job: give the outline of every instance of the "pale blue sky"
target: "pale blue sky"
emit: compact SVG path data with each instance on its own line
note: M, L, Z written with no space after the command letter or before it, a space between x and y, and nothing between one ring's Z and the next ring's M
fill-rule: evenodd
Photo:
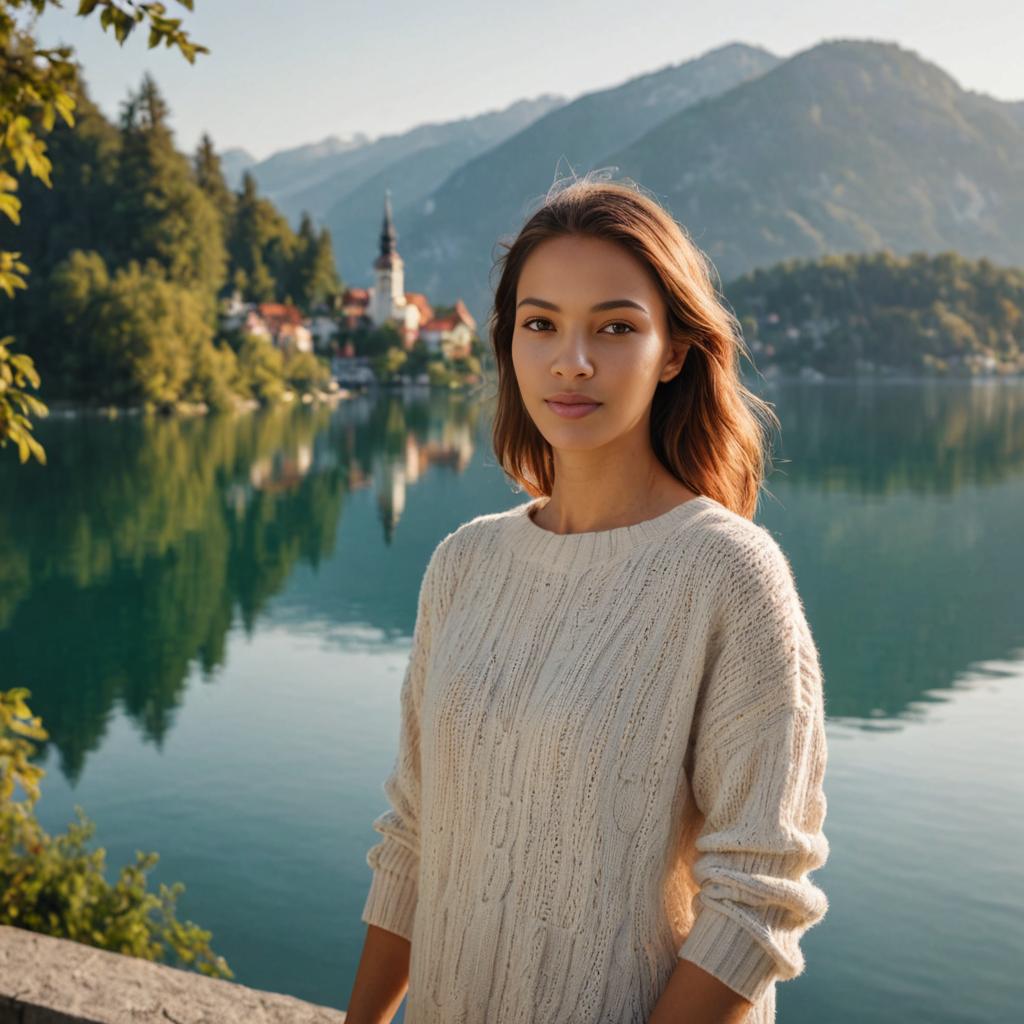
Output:
M571 98L695 56L728 42L744 42L786 57L828 38L862 38L896 42L944 68L964 87L1005 99L1024 99L1024 1L976 0L968 4L831 0L781 0L770 5L752 0L721 0L713 5L684 5L663 0L633 0L595 13L593 0L519 0L514 6L450 0L353 4L331 0L196 0L194 13L166 0L172 15L181 14L193 37L211 49L191 66L175 50L148 50L143 33L130 38L121 49L95 18L76 19L77 0L64 0L67 10L48 12L39 23L44 43L70 42L77 49L95 100L110 117L148 68L170 102L179 147L192 150L203 129L210 132L219 150L242 145L259 159L278 149L362 130L371 137L399 132L424 122L458 119L551 91Z

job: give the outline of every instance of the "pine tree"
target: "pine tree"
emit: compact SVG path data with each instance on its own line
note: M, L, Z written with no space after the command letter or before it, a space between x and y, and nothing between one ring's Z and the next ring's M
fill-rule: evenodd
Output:
M140 87L123 105L120 122L121 152L117 173L118 197L111 215L118 264L154 259L165 268L169 280L204 293L211 299L221 289L226 277L226 257L221 216L195 180L187 159L175 150L168 120L168 109L152 77L147 72Z
M326 301L329 296L340 289L329 233L325 228L318 233L309 214L305 210L302 215L294 258L289 276L289 289L297 304L307 311Z
M228 245L232 273L237 281L239 269L245 274L246 286L245 297L252 301L272 301L285 298L293 286L292 265L298 245L298 241L288 222L270 201L258 195L255 179L250 173L245 172L237 199Z
M220 157L217 153L210 135L205 133L201 136L194 158L193 164L195 179L200 188L211 201L214 207L221 215L226 239L229 230L235 203L235 195L228 186L224 177Z

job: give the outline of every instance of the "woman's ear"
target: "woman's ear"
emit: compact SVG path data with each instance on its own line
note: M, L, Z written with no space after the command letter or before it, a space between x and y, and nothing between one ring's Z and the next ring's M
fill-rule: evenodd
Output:
M667 382L675 378L682 370L687 355L693 343L684 339L680 340L670 339L671 353L663 368L660 378L660 382Z

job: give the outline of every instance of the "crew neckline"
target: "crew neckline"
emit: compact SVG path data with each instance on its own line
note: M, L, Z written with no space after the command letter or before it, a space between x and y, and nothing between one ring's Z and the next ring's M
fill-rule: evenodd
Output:
M544 495L514 507L509 513L508 540L516 555L555 569L564 570L612 560L643 544L663 538L678 526L693 519L698 513L720 504L714 499L702 494L687 500L658 516L630 525L602 530L560 534L547 530L534 522L530 512L543 508L551 498Z

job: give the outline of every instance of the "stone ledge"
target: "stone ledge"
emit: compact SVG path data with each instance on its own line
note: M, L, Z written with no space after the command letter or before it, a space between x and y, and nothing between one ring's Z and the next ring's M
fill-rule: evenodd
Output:
M0 1024L236 1024L343 1024L346 1013L285 995L258 990L234 982L18 928L0 925Z

